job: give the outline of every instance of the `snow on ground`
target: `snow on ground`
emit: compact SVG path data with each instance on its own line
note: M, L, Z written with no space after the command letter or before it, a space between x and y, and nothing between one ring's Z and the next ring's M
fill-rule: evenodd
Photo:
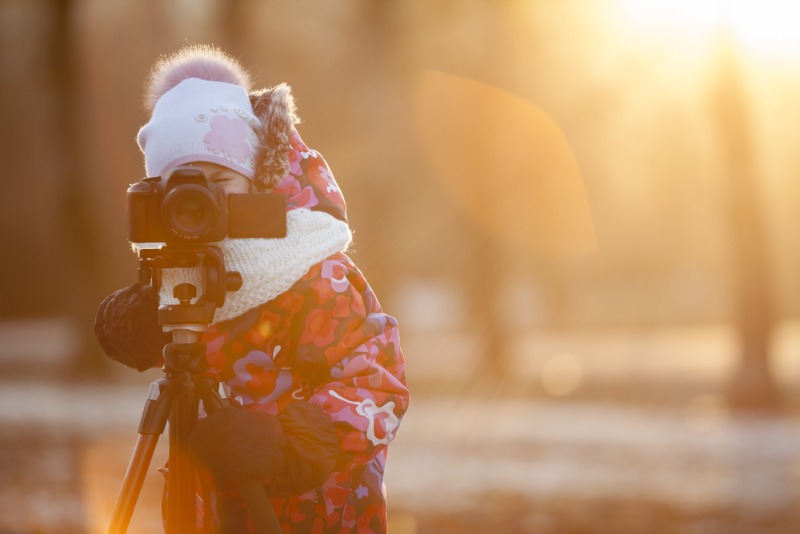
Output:
M741 419L713 411L701 416L685 410L555 400L431 396L417 395L392 445L386 478L391 506L400 532L439 532L423 519L443 514L481 513L495 519L508 512L486 502L493 496L519 501L522 508L536 502L629 503L659 503L692 515L727 509L762 517L783 516L800 501L800 420L792 418ZM0 387L0 445L5 462L0 463L0 532L101 532L133 446L146 386L74 386L8 383ZM161 482L152 466L145 508L136 512L140 521L157 517L157 499ZM769 532L791 532L785 522ZM527 526L507 529L526 533ZM550 528L547 532L570 531Z
M493 492L522 495L534 500L564 497L584 499L630 499L662 501L684 508L749 508L764 511L791 506L800 494L800 421L791 419L724 419L699 421L676 410L599 405L579 402L562 403L540 400L416 399L391 450L387 482L392 497L410 509L447 506L472 506L475 500ZM438 492L448 496L447 502L432 497Z
M732 333L728 327L713 326L662 331L566 333L525 337L512 348L513 379L504 395L464 387L478 367L475 340L439 332L404 337L412 390L412 404L390 450L387 480L393 534L507 532L660 532L701 533L800 532L800 418L791 414L769 418L733 417L716 391L732 370ZM127 373L124 384L65 385L50 373L45 382L0 377L0 533L102 532L131 454L149 381L161 375L156 370L142 375ZM791 392L800 381L800 361L794 354L800 340L800 323L779 327L775 339L775 369L784 391ZM167 452L162 439L132 524L130 534L158 532L161 479L155 471ZM574 388L560 400L549 395L544 378L551 369L573 380ZM649 383L671 391L670 402L636 402ZM592 397L592 388L608 379L616 385L612 396ZM448 386L447 396L429 394L431 384ZM35 370L40 363L33 354L21 359ZM0 365L16 352L0 349ZM48 337L25 334L25 340L40 338L49 347ZM686 386L699 377L703 387ZM626 403L606 402L625 397Z

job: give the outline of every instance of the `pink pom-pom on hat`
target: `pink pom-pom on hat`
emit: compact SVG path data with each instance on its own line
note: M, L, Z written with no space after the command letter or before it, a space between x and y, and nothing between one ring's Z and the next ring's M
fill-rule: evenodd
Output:
M215 48L196 45L160 61L155 67L146 91L146 105L152 112L150 121L140 129L137 140L145 158L147 176L163 176L176 166L195 161L204 161L218 164L233 170L252 180L255 175L255 158L259 145L257 133L262 124L254 113L248 96L249 78L244 70L234 59Z
M243 87L246 92L250 92L250 77L238 61L218 48L208 45L194 45L182 49L173 55L162 57L155 65L150 74L145 93L145 105L148 111L152 112L158 99L165 93L186 79L193 78L227 83Z

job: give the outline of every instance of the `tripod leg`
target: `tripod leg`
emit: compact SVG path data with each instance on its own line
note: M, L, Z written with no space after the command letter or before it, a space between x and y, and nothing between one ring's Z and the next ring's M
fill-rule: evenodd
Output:
M108 534L116 534L125 533L128 527L149 466L160 435L139 435L116 502L108 530Z
M188 439L197 417L198 403L190 387L186 387L180 396L175 400L169 420L169 436L170 444L167 498L167 534L193 534L196 530L196 472L194 464L189 454Z
M139 435L119 493L114 508L109 526L108 534L118 534L126 532L151 461L160 435L164 430L170 407L170 401L166 391L166 382L162 379L151 383L148 396L139 426Z

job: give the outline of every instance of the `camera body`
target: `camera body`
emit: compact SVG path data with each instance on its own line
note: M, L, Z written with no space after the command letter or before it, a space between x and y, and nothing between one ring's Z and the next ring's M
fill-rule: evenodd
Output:
M127 191L128 223L128 239L134 243L160 243L189 245L218 242L228 237L286 237L286 213L284 196L265 193L233 194L227 195L222 187L209 181L201 169L187 166L179 166L169 173L166 178L158 177L145 178L131 185Z

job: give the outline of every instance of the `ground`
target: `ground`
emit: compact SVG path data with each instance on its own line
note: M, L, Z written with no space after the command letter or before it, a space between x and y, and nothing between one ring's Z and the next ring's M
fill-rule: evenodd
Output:
M800 422L794 415L738 417L716 409L713 401L687 409L666 405L625 404L585 399L559 400L471 391L456 396L416 395L391 450L387 475L391 533L451 533L791 533L800 531ZM147 391L146 384L66 385L56 382L38 383L15 380L1 385L0 403L0 533L103 533L136 438L137 425ZM155 470L166 454L164 437L136 508L130 532L160 532L160 476Z

